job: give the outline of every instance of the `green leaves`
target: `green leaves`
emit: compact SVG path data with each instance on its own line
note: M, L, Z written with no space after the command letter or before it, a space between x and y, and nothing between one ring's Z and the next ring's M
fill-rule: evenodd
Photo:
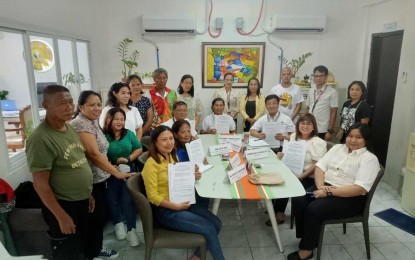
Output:
M297 59L293 59L290 61L284 57L283 56L282 61L284 64L292 69L293 76L295 76L299 69L305 62L308 57L312 56L312 52L308 52L304 54L303 54L298 58ZM281 62L281 56L278 56L278 58Z

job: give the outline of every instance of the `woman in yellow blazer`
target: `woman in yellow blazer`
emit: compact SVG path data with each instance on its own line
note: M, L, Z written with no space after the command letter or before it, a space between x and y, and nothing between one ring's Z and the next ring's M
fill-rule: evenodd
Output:
M240 102L239 110L241 114L244 119L245 123L244 131L247 132L250 128L260 117L264 115L265 107L265 97L260 94L260 83L257 78L253 78L248 81L247 94L242 96Z

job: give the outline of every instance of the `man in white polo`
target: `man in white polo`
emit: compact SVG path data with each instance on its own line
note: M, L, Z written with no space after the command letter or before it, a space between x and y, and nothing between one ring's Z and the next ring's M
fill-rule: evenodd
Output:
M279 111L288 116L295 122L298 114L301 108L302 103L304 100L303 95L301 89L302 88L297 85L290 82L293 76L291 68L288 67L284 67L281 72L281 76L282 82L279 84L271 88L270 94L275 94L280 98L279 107Z
M308 112L314 115L316 119L319 135L319 137L329 142L332 139L334 132L333 128L336 120L336 116L338 104L338 95L336 90L326 84L328 72L328 70L325 66L321 65L315 67L313 71L315 87L314 87L309 90L306 102Z
M173 104L173 118L172 118L161 124L171 128L176 120L186 120L190 123L191 127L191 134L193 138L193 139L197 139L197 133L195 129L195 124L193 120L193 122L187 118L187 104L183 101L178 101Z

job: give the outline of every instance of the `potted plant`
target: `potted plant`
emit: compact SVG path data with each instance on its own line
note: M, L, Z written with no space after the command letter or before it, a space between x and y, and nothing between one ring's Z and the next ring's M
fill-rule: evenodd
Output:
M142 80L142 83L145 84L151 84L155 83L153 81L153 72L147 72L141 73L135 72L134 74L139 76Z
M70 72L68 73L63 75L62 80L63 78L64 84L65 86L72 85L80 84L88 82L85 77L82 73L79 73L79 78L76 77L74 73Z
M9 94L9 91L5 90L1 90L0 93L0 100L4 100L7 99L7 95Z
M282 57L282 62L286 65L284 66L290 67L292 71L293 77L298 77L297 73L298 71L305 62L308 57L312 56L312 52L308 52L304 54L303 54L299 57L296 59L291 59L291 61L284 57ZM281 56L280 56L278 58L281 62Z
M129 37L122 39L120 43L119 42L118 51L119 55L121 58L121 62L123 63L123 67L122 74L123 81L126 81L126 78L131 75L132 71L132 69L138 66L138 64L137 60L139 56L139 51L137 50L133 50L129 55L129 51L128 49L129 45L133 42Z

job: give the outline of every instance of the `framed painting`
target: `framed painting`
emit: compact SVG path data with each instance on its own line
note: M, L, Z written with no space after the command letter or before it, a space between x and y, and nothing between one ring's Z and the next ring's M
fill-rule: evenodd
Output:
M265 48L265 42L218 43L204 42L202 44L202 88L221 88L224 84L224 75L231 72L234 76L234 82L233 87L245 88L250 78L258 78L262 86Z

